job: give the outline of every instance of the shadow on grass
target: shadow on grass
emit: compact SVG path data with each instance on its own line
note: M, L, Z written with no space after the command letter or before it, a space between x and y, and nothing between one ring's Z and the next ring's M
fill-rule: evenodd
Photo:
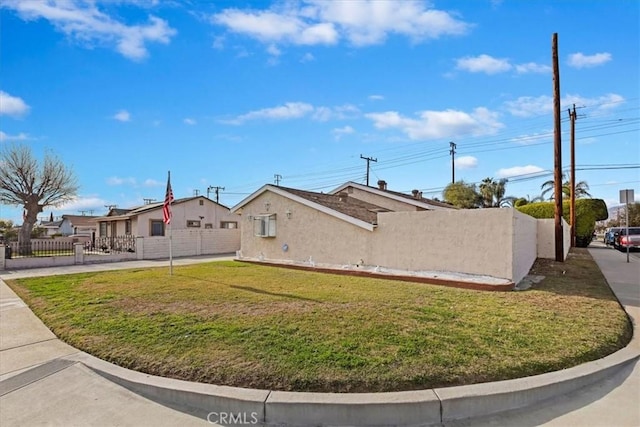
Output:
M544 276L544 280L530 289L547 292L568 296L579 296L598 299L617 301L616 297L596 262L586 248L571 248L567 258L564 262L559 262L549 259L537 259L531 269L529 274Z
M318 303L322 303L322 301L317 300L296 295L283 293L277 293L266 291L262 289L255 288L246 286L229 285L231 288L261 294L299 300L313 302Z

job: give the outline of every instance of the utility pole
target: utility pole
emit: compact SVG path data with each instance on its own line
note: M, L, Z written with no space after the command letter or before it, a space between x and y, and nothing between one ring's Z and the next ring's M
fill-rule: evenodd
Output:
M571 247L576 247L576 209L575 205L576 201L575 188L576 188L575 175L575 123L577 119L575 104L573 104L573 111L569 110L568 109L571 126L570 137L570 154L571 158L570 173L570 225Z
M276 186L279 186L281 179L282 181L282 176L279 174L274 174L274 182Z
M361 153L360 158L366 160L367 164L366 175L366 185L369 186L369 178L370 164L371 160L373 162L377 162L377 159L370 157L364 157Z
M558 262L564 262L563 229L562 224L563 213L562 198L562 180L561 139L560 85L559 79L558 48L557 33L553 33L552 40L553 90L554 122L554 189L555 207L554 211L555 229L555 260Z
M450 142L450 154L452 157L451 156L452 176L452 183L455 183L455 173L454 158L456 151L455 151L457 147L455 143L454 142Z
M224 191L225 189L224 187L216 186L209 186L207 189L207 198L211 198L209 196L211 190L214 190L215 192L215 200L217 204L219 201L219 192L220 190Z

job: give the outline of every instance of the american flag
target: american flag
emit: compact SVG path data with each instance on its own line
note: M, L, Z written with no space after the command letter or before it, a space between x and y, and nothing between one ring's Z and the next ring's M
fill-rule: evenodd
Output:
M163 220L165 224L170 224L172 214L171 209L171 204L174 200L173 194L170 181L170 173L169 171L164 203L163 206Z

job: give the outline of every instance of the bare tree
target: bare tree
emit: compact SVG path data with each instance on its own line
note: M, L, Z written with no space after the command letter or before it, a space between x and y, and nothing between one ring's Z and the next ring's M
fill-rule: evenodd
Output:
M77 180L74 173L56 156L50 152L46 153L41 163L34 157L29 146L21 145L5 145L0 153L0 203L17 206L24 206L23 223L18 236L19 253L30 252L31 232L39 214L48 206L55 207L75 199L78 189Z

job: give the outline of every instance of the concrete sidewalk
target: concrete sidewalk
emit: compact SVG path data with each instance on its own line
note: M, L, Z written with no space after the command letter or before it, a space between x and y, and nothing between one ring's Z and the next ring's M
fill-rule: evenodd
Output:
M171 380L155 379L99 361L59 341L9 288L0 280L0 426L44 425L85 426L131 426L216 425L207 421L206 412L191 411L195 416L174 410L146 398L120 385L129 380L142 386L143 395L150 382L177 389L167 395L178 400L179 388L198 392L199 385ZM559 381L572 381L571 375L578 377L586 371L593 373L602 370L604 379L558 398L556 388L553 402L539 404L516 411L461 421L451 421L440 424L450 426L640 426L640 411L637 404L640 399L640 366L637 361L640 350L640 340L636 337L631 348L625 349L627 361L612 368L607 362L597 361L556 375L531 377L531 388L555 378ZM627 265L626 255L612 249L595 245L589 250L635 323L640 317L640 261L635 257ZM11 272L1 272L0 279L105 270L167 266L168 261L132 261L132 262ZM482 396L475 396L473 401L454 396L464 388L437 389L440 406L462 404L465 409L483 402ZM375 395L377 400L389 398L384 407L389 420L388 410L409 416L409 412L396 402L399 410L393 411L394 403L390 396L419 399L426 391L392 395ZM174 259L174 266L231 257ZM493 394L492 385L497 390L505 384L523 383L516 381L484 385L473 389L472 395L483 389ZM279 405L286 407L288 398L295 400L312 394L280 395ZM495 396L487 395L486 403L495 405L508 400L498 392ZM417 425L438 425L426 415ZM233 424L254 424L251 416ZM274 400L275 392L255 399ZM554 392L552 385L539 388L547 392ZM215 413L209 420L218 421L221 414ZM303 414L301 418L310 421L310 413ZM389 421L375 425L392 425ZM199 387L208 390L217 386ZM396 424L402 424L401 414Z

